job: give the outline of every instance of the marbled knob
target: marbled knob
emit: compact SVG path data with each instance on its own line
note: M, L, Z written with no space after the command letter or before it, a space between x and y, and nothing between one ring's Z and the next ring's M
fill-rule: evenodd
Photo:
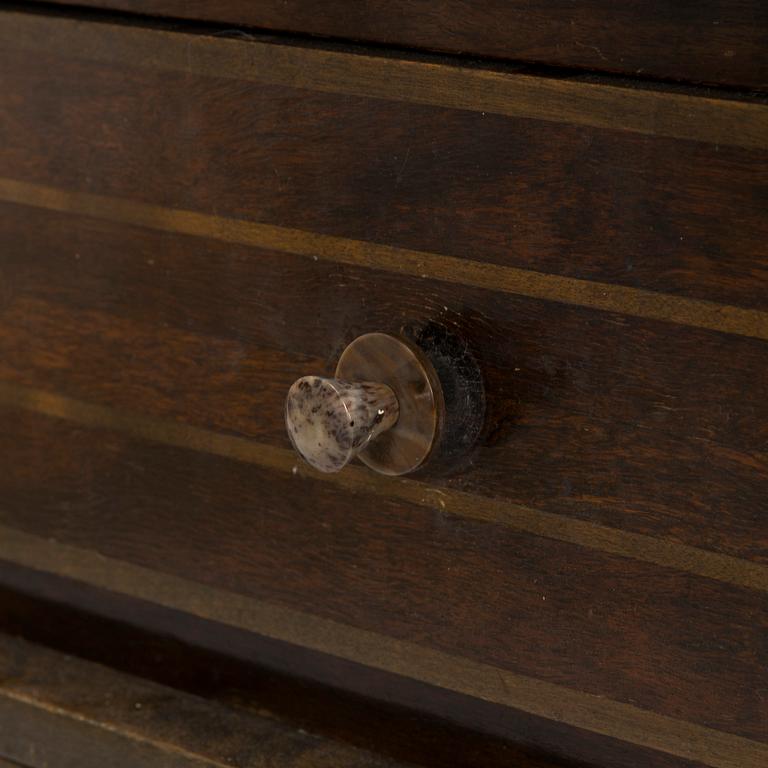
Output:
M322 472L338 472L374 438L395 424L399 415L399 405L393 390L385 384L369 382L350 382L314 376L306 376L296 381L291 387L287 396L285 416L288 433L295 448L308 463Z

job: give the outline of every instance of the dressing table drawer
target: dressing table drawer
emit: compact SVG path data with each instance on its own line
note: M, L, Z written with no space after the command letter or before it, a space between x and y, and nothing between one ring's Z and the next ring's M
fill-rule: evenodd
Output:
M767 201L768 106L716 93L519 74L498 66L350 51L265 37L174 31L160 26L4 12L0 17L0 491L0 579L58 601L455 723L554 755L601 766L763 766L768 759L766 651L768 378ZM390 478L354 461L334 475L313 471L293 452L284 427L284 401L291 383L305 375L330 376L349 342L373 331L419 339L443 333L461 341L482 373L486 409L478 437L445 465Z

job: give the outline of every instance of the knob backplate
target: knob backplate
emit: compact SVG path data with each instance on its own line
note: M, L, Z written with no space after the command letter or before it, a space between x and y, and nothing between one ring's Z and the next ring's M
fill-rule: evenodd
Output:
M343 352L338 362L335 375L339 380L378 382L387 385L394 393L399 406L399 416L394 426L381 433L358 454L358 458L377 472L389 475L401 475L412 472L424 464L438 441L444 420L445 407L440 381L431 362L419 348L404 338L375 331L356 338Z

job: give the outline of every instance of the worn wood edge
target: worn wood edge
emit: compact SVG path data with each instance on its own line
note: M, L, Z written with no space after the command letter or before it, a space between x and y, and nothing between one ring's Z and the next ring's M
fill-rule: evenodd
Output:
M95 766L93 759L81 751L86 738L89 751L99 752L104 765L129 767L123 752L129 746L133 764L157 768L231 768L231 764L209 760L175 749L170 745L144 738L138 733L124 734L95 720L84 718L59 707L51 707L33 698L10 694L0 688L0 748L16 760L23 760L25 768L49 768L52 764L64 768L73 764L73 755L64 751L57 732L62 726L66 727L70 748L77 753L77 764L83 768ZM0 766L7 765L0 760Z
M109 197L0 177L0 202L24 205L48 211L86 216L124 225L143 227L163 232L205 238L336 263L522 296L736 335L768 340L768 312L619 285L572 278L423 251L417 251L307 231L165 207L124 198Z
M233 708L183 692L16 638L0 634L0 752L12 760L22 760L30 768L46 768L50 765L105 765L194 766L217 768L242 763L231 756L248 752L248 766L270 766L277 762L287 768L311 768L331 765L379 768L395 768L395 763L342 743L310 735L249 710ZM76 748L82 738L87 739L86 756ZM61 733L67 741L66 747L60 742ZM127 758L141 757L141 764ZM111 703L99 708L99 701Z
M519 51L518 46L529 40L535 26L525 22L511 34L506 46L499 41L483 42L471 34L460 42L453 37L457 27L449 22L442 34L425 41L423 37L403 36L391 31L383 36L371 31L370 23L374 18L363 18L362 28L353 22L350 30L337 12L318 28L311 23L291 21L268 11L266 16L242 10L230 4L231 11L202 10L194 5L188 9L183 8L183 3L166 3L149 0L79 0L78 4L86 6L94 12L114 12L202 24L208 23L282 34L290 34L390 46L428 52L436 51L455 56L481 57L529 65L649 77L694 84L707 83L736 88L766 89L762 72L733 76L701 71L699 67L685 68L690 61L676 57L661 68L639 69L626 63L623 50L614 43L607 53L596 46L588 50L576 40L565 42L563 54L551 52L552 42L544 47L549 53ZM673 21L671 28L655 27L659 46L676 46L680 29ZM513 24L513 18L491 12L484 20L484 24ZM407 11L397 16L402 25L416 21L416 28L424 28L423 23ZM545 14L538 20L551 35L553 29ZM59 6L73 5L73 0L51 0ZM706 54L717 58L718 52L710 47ZM758 21L754 28L758 33L764 26ZM654 22L661 19L662 14L654 14ZM266 3L273 8L281 3ZM760 61L755 69L763 70ZM47 0L31 0L44 4Z
M0 558L15 564L67 578L292 644L489 702L717 768L762 768L768 760L768 744L642 709L629 704L514 673L493 666L373 632L127 563L86 550L0 526Z
M290 87L532 119L756 149L768 149L768 106L758 103L577 82L413 60L397 59L237 39L217 37L106 23L8 12L0 26L0 46L49 53L129 66L259 82Z
M504 526L538 536L641 561L754 590L768 592L768 565L687 545L523 506L501 499L482 496L452 489L437 488L412 479L379 476L362 467L349 465L342 472L330 475L314 471L289 450L240 437L175 422L158 420L136 413L119 411L53 393L0 381L0 405L23 409L93 428L111 429L139 439L213 455L255 465L267 470L307 477L335 486L349 492L370 494L375 497L394 499L459 517Z

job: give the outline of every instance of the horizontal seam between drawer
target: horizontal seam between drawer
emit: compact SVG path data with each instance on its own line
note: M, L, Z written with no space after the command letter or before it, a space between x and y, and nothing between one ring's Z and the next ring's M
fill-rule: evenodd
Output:
M241 437L183 424L149 418L136 413L120 411L41 390L0 381L0 405L23 409L93 428L111 429L135 438L222 457L289 474L298 474L348 491L365 493L381 498L394 499L458 517L494 524L610 554L628 558L759 591L768 592L768 566L741 558L528 507L504 500L451 489L437 488L412 479L380 477L360 467L348 466L342 472L332 475L316 472L300 462L292 451Z
M0 26L0 44L11 49L38 51L133 67L247 81L363 97L591 127L755 149L768 149L768 105L649 90L578 82L442 64L329 51L276 44L124 26L94 21L89 22L8 12Z
M768 340L768 312L625 286L580 279L439 254L402 248L251 221L170 208L124 198L109 197L0 177L0 202L19 204L50 211L91 217L111 222L175 234L192 236L342 264L533 298L730 334Z
M353 626L161 572L26 533L12 527L0 526L0 557L6 561L84 583L251 632L458 693L528 713L717 768L762 768L768 760L767 744L554 683L518 674L501 668Z
M748 102L765 103L766 88L763 84L746 83L738 78L725 80L714 77L676 76L659 71L616 69L605 69L596 63L579 63L526 56L519 52L514 55L480 50L461 50L448 46L427 46L416 41L375 39L369 36L350 37L338 32L310 32L291 25L267 25L263 21L226 20L210 17L143 11L74 0L32 0L33 6L16 0L7 4L7 13L19 13L118 26L130 26L157 31L179 32L204 37L216 37L322 50L336 53L389 58L401 58L420 63L490 69L504 73L622 87L642 87L663 91L717 98L732 98Z

